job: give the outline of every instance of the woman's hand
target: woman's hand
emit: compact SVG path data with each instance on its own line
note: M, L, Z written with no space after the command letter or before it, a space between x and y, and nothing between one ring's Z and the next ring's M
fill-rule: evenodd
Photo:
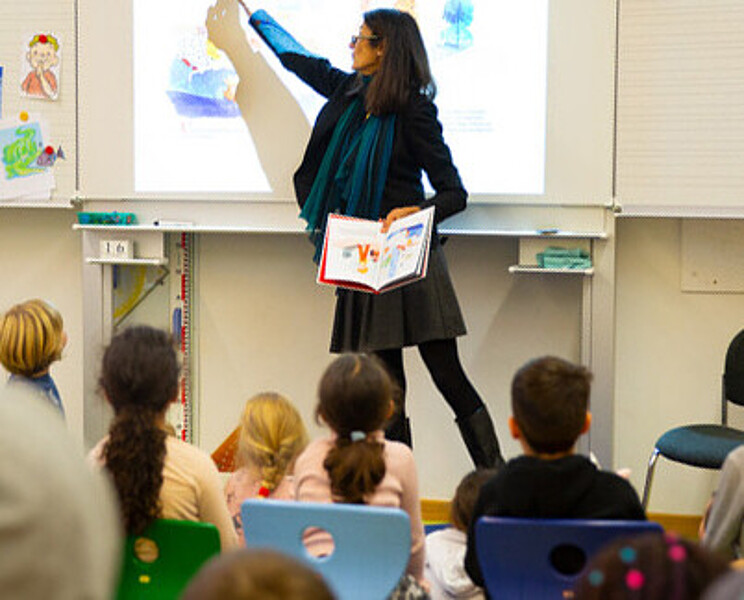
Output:
M421 210L419 206L405 206L392 209L384 219L382 229L382 233L386 233L393 222L399 219L410 215L420 211Z
M206 26L208 38L215 46L221 50L226 51L233 45L240 35L245 35L241 27L239 19L239 9L237 3L227 0L216 0L214 4L208 10L206 21Z

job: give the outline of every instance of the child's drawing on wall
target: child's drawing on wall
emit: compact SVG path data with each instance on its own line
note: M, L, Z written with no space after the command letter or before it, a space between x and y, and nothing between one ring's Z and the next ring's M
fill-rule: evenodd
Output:
M59 81L60 47L57 38L50 34L39 34L33 36L28 44L28 49L24 51L24 65L22 71L27 73L21 85L22 95L38 98L56 100L59 93Z

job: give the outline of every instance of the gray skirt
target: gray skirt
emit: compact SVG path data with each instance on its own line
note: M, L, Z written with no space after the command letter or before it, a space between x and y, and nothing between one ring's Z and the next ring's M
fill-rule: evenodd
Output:
M337 288L337 298L330 350L335 353L346 352L369 352L417 345L423 342L442 339L449 339L466 334L465 325L448 271L444 254L440 244L433 238L426 278L377 295Z

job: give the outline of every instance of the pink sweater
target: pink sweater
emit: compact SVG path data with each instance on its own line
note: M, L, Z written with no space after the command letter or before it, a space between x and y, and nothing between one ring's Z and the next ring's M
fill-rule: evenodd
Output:
M376 506L399 507L409 514L411 529L411 554L406 572L412 575L418 580L423 580L424 554L424 533L418 487L418 480L413 455L410 449L402 443L385 440L383 431L375 432L375 436L384 443L385 476L371 496L366 499L366 504ZM296 500L314 502L332 502L330 480L323 464L324 459L332 446L334 437L329 437L312 441L297 460L294 472ZM310 539L308 544L312 553L323 553L323 547L327 545L323 539Z

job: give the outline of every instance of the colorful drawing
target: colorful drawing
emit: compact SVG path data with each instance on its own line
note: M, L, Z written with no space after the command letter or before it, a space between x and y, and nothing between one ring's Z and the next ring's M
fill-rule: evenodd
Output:
M52 146L46 146L39 156L36 161L37 166L44 167L49 167L53 166L57 159L65 159L66 157L61 146L55 151Z
M456 48L461 49L471 46L473 43L473 36L469 28L473 21L474 6L471 0L447 0L444 10L443 18L449 24L442 34L442 40L445 45Z
M384 250L381 267L387 273L389 277L393 277L397 271L403 268L407 268L407 264L416 257L415 250L411 253L411 248L420 245L423 240L424 225L421 222L396 232L388 238L388 243Z
M177 55L172 59L167 94L174 107L179 115L192 118L201 117L228 118L240 116L240 111L235 99L238 77L230 62L214 44L208 40L204 29L200 28L193 34L181 40Z
M36 166L36 162L42 151L43 145L38 124L32 123L19 126L12 132L5 131L0 133L0 147L2 151L2 160L4 167L6 179L10 180L20 177L24 177L43 172L44 169Z
M33 36L28 44L28 49L23 57L24 65L22 72L28 73L21 84L22 95L44 99L57 100L59 93L59 80L60 48L58 39L51 34L38 33ZM32 69L27 71L25 65L26 61Z
M39 157L45 153L43 127L40 121L27 118L27 121L11 120L0 121L0 199L32 198L37 199L49 197L54 186L54 177L51 169L38 163ZM51 152L59 157L59 149L55 154L53 148Z

